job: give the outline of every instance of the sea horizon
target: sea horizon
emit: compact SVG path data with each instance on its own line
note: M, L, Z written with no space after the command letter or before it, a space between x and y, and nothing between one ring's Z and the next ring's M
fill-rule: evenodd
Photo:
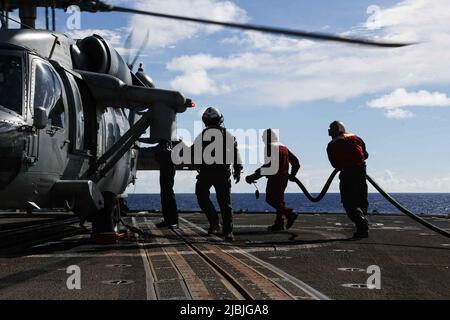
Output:
M450 215L450 193L390 193L402 205L414 213L445 216ZM303 194L297 193L286 193L285 200L288 207L293 208L295 212L330 213L340 213L344 212L340 199L340 193L328 193L320 203L311 203ZM258 200L253 193L232 193L233 210L244 212L274 212L274 209L265 202L265 193L261 193ZM160 196L158 193L131 193L127 195L127 202L130 210L137 211L146 210L157 211L161 211ZM378 193L369 193L368 197L369 201L369 213L381 213L396 214L401 212L388 202L383 196ZM179 211L201 211L198 205L196 197L194 193L179 193L175 194ZM217 209L219 207L214 193L212 193L211 198Z

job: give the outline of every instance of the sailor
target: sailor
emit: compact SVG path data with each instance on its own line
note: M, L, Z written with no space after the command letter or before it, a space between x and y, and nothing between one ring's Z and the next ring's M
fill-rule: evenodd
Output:
M348 216L356 224L356 231L353 236L356 238L368 238L368 222L365 216L368 210L368 189L366 179L366 162L368 155L364 141L354 134L346 132L343 122L335 121L329 125L329 134L332 139L327 148L328 157L331 164L335 169L339 170L341 201Z
M246 183L253 183L263 176L267 176L266 197L266 202L275 209L277 214L274 224L268 227L268 232L275 232L285 230L285 219L286 221L286 229L290 228L297 218L297 214L293 212L292 208L287 208L284 199L284 194L289 181L293 181L300 168L300 164L298 158L285 146L279 143L278 137L273 129L266 129L263 134L263 140L265 144L265 153L266 159L265 164L252 175L246 177ZM288 172L291 165L291 173Z
M202 120L206 128L202 132L195 140L192 149L194 157L194 163L198 169L197 181L195 190L199 205L202 210L206 215L210 225L208 230L208 234L216 234L220 233L220 228L219 217L215 208L210 199L210 192L211 186L215 188L217 200L220 207L222 218L223 229L222 231L226 241L234 241L233 228L233 215L231 193L231 177L232 173L236 184L240 181L241 172L243 168L237 146L236 138L230 134L223 125L224 118L220 111L213 107L208 107L202 116ZM231 170L231 165L233 168L233 173Z
M172 141L161 141L158 146L155 156L156 160L159 164L160 168L160 190L161 204L163 216L163 220L155 225L159 228L167 228L174 229L178 228L178 210L175 196L173 188L174 186L174 180L176 172L175 166L172 160Z

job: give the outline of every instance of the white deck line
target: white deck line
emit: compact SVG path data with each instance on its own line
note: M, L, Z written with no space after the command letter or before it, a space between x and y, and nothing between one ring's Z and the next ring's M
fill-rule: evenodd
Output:
M331 300L329 297L302 281L296 278L275 266L262 260L250 253L246 252L241 249L237 247L231 247L239 253L243 255L264 267L281 276L289 280L291 283L299 288L316 300ZM186 223L190 226L202 232L203 233L207 234L207 231L188 220L182 217L179 219ZM222 240L222 239L216 236L213 236L215 239Z

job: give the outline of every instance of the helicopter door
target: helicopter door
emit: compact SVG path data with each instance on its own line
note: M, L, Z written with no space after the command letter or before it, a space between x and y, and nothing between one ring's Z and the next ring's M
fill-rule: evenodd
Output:
M39 158L37 166L41 172L47 173L50 179L60 179L66 166L69 141L68 138L68 119L67 99L61 79L51 65L41 59L35 58L32 63L32 90L31 94L33 110L36 107L43 107L47 110L48 120L47 128L39 131Z

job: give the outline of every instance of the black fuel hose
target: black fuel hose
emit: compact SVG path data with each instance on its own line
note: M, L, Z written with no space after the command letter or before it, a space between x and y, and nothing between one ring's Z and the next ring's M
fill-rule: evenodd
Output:
M450 238L450 233L428 222L414 214L400 204L380 187L369 175L367 175L367 179L378 192L382 195L394 206L400 211L412 219L435 232L440 234L446 237Z
M307 198L312 202L320 202L326 194L327 193L329 188L335 177L339 171L338 170L334 170L328 179L319 195L316 197L312 196L311 194L301 182L299 179L295 177L293 181L294 182L298 185Z
M419 217L404 207L399 203L379 186L368 174L366 178L379 193L395 207L400 211L412 219L429 229L446 237L450 238L450 233L434 225ZM338 170L334 170L328 179L320 194L316 197L313 197L310 193L297 177L293 180L299 187L308 199L312 202L317 202L321 201L327 192L332 182L339 171Z

